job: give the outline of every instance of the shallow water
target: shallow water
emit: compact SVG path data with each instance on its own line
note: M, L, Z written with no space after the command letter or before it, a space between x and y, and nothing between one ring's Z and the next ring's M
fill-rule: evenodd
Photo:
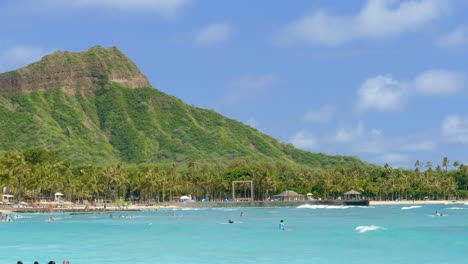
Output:
M408 263L466 263L468 243L468 205L451 205L424 205L420 207L402 206L341 207L337 206L302 206L298 208L229 208L176 210L176 216L171 216L173 210L113 213L114 218L109 218L109 213L80 215L60 214L26 214L10 223L0 222L0 263L14 263L18 260L28 263L38 260L41 264L53 259L58 263L67 258L72 264L79 263L258 263ZM285 221L286 231L277 230L280 219ZM46 221L50 215L60 219L53 222ZM443 216L434 216L435 210L449 215ZM132 218L119 218L120 214L130 214ZM235 224L228 224L229 219L235 220ZM241 218L239 212L244 212L245 216Z

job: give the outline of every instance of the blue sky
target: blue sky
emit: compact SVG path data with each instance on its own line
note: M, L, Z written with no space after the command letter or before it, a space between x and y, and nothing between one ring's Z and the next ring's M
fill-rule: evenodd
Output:
M303 149L330 154L355 155L369 162L383 165L386 161L393 166L412 167L417 159L439 164L445 155L452 161L468 162L468 111L466 107L468 84L467 56L468 52L468 0L438 0L300 1L239 0L235 1L192 0L1 0L0 8L0 72L12 70L30 63L55 50L83 51L94 45L117 46L137 64L156 88L180 98L189 104L215 110L229 117L246 123L274 137Z

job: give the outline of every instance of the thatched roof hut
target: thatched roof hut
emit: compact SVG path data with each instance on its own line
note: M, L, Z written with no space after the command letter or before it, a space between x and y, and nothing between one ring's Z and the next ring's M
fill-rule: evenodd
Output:
M305 195L299 194L297 192L290 190L288 190L274 196L275 197L281 198L284 201L295 201L299 200L301 201L305 199Z

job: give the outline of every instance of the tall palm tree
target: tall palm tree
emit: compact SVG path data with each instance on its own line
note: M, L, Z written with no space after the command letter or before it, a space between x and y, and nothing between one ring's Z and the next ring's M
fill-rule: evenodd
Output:
M31 166L27 162L23 154L17 152L8 153L3 156L1 161L4 165L4 170L6 171L7 179L8 184L10 185L17 195L18 202L22 200L22 196L27 187L25 183L26 183L27 179L31 174Z
M448 168L450 165L449 161L447 157L444 157L442 162L442 166L445 167L445 171L447 174Z
M416 161L414 167L415 165L415 171L419 177L420 171L420 169L422 165L420 161L421 160L418 160Z

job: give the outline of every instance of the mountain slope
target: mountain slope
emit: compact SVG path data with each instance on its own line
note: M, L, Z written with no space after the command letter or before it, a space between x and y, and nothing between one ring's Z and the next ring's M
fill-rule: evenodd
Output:
M0 151L39 148L58 151L76 164L105 164L119 162L138 164L165 161L173 161L182 162L192 160L222 161L239 157L262 160L293 162L314 166L325 167L343 163L362 163L358 158L317 154L296 149L237 121L225 117L215 112L190 106L175 98L150 87L149 83L132 62L115 47L107 49L95 47L83 53L58 52L48 56L38 62L16 71L0 74L0 139Z

